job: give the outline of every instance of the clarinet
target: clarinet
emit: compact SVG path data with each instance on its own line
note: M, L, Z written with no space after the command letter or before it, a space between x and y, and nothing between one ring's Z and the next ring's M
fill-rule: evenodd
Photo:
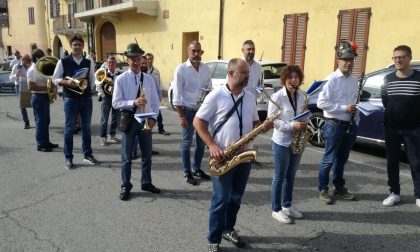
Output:
M358 83L358 87L357 91L356 95L357 93L355 104L357 105L359 103L362 92L364 79L365 74L366 73L362 72L360 79ZM355 122L355 116L357 111L353 113L352 113L348 129L346 133L349 134L353 133L352 132L352 127Z

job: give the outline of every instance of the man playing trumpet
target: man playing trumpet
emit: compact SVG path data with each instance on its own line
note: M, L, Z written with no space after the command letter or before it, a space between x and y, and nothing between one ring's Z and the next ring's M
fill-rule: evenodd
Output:
M97 160L92 156L91 139L91 121L93 105L92 102L92 86L95 82L94 69L94 64L89 60L82 56L82 52L84 47L84 41L81 36L76 35L70 39L70 45L72 49L72 53L58 61L58 62L53 75L53 82L57 85L63 86L63 87L65 122L64 131L64 143L65 169L74 169L73 158L73 129L76 122L76 118L80 114L81 129L82 135L82 147L84 158L84 162L91 164L97 164ZM79 82L88 82L81 92L74 90L80 90L78 81L67 77L72 77L74 73L84 68L88 70L87 79Z
M104 87L105 80L98 80L98 76L96 76L96 89L98 93L98 101L101 101L101 112L100 129L101 145L104 146L108 145L110 143L118 143L121 141L115 136L116 134L119 113L117 109L112 108L112 92L105 92L103 87ZM104 77L114 82L119 72L116 71L116 58L112 56L107 59L107 64L108 68ZM109 115L112 110L112 114L110 128L110 132L109 130L110 138L108 142L107 138L107 131L108 121Z
M150 112L159 113L159 100L154 81L152 77L141 72L141 57L144 52L137 43L132 43L127 46L125 54L130 69L117 77L115 81L112 102L113 108L128 111L131 113L139 113ZM160 189L156 188L152 183L151 173L152 155L152 137L151 130L155 124L156 120L156 116L145 119L141 125L133 118L128 122L126 131L122 133L121 160L121 176L122 182L121 186L120 199L124 201L128 199L131 190L133 186L130 181L131 176L132 156L132 151L136 136L138 136L142 159L141 164L141 190L156 193L160 193Z

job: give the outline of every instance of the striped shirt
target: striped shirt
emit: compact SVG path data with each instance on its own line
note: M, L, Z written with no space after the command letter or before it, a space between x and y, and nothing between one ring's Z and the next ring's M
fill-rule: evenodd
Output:
M419 110L420 104L420 72L414 70L413 74L411 76L404 78L399 78L395 72L388 74L384 79L384 84L381 89L381 95L383 104L385 109L384 120L384 125L387 127L399 129L414 129L420 127L420 114Z

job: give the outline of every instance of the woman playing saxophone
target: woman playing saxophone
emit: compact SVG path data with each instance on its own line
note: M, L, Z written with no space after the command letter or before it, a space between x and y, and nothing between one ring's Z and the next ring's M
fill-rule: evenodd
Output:
M271 96L271 100L268 107L268 116L270 116L278 111L280 105L284 112L274 121L274 129L272 139L272 147L274 158L274 175L272 185L272 217L282 223L291 224L291 217L299 219L303 217L302 213L292 206L292 194L295 175L301 159L301 154L293 154L291 146L293 130L305 130L308 123L299 121L291 120L300 113L301 108L304 103L305 97L303 93L298 91L299 86L302 84L304 76L299 67L295 65L290 65L282 70L281 79L285 86L280 90Z

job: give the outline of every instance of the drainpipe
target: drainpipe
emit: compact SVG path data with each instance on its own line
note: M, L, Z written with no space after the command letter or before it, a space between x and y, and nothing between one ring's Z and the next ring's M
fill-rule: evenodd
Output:
M219 26L218 43L218 58L219 60L222 59L221 52L222 48L222 44L223 28L223 5L224 1L222 0L220 0L219 18Z

